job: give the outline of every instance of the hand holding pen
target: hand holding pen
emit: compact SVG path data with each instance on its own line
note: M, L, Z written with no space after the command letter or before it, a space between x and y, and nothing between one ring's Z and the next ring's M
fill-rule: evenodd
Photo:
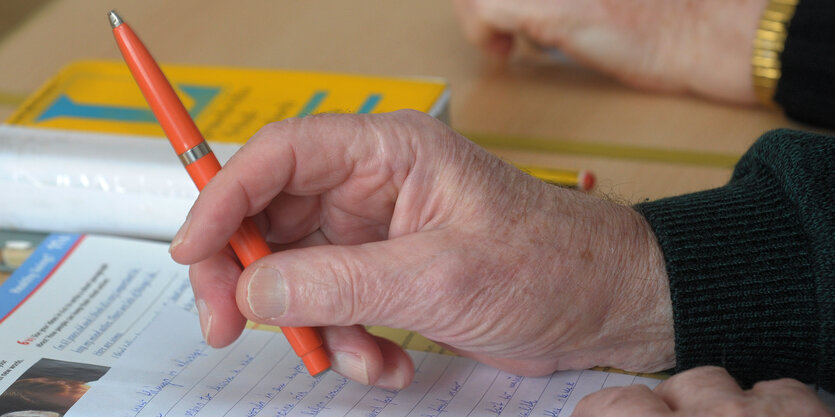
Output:
M368 333L363 325L378 325L415 331L453 351L511 372L534 376L604 364L646 371L663 369L673 362L671 315L662 258L648 225L634 210L580 191L549 185L505 163L430 116L413 111L369 115L326 114L284 120L266 126L250 139L201 192L171 254L178 262L190 264L197 299L216 300L232 290L215 285L219 282L235 282L240 312L254 322L286 326L319 326L336 372L358 381L388 388L401 388L410 384L415 366L399 345ZM239 273L224 246L232 230L243 218L255 215L267 226L265 236L278 250ZM210 331L216 336L235 333L244 324L218 313Z

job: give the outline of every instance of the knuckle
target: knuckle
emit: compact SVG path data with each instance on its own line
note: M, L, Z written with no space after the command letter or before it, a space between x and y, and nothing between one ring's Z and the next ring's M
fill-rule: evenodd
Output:
M806 390L807 386L796 379L786 378L771 380L757 382L752 388L753 391L770 391L790 389L791 390Z
M332 304L334 309L333 316L339 320L341 325L352 325L360 323L363 320L359 313L359 306L363 305L359 299L359 292L357 289L357 283L352 274L339 274L336 287L338 293L336 298L341 302Z
M252 137L248 142L254 142L267 140L279 134L285 127L290 125L293 123L292 119L286 119L284 120L276 121L268 123L260 128Z
M713 366L700 366L674 375L670 378L658 385L655 390L663 395L676 395L693 390L714 390L717 384L733 381L733 379L724 368Z
M357 324L360 319L356 306L359 306L357 285L353 268L342 262L329 263L321 275L329 279L319 279L320 285L311 286L311 292L305 296L317 300L314 304L318 310L317 314L324 323L331 325L348 325Z
M711 415L719 417L754 417L758 416L757 411L750 401L746 401L743 396L721 402L713 410Z
M729 373L724 368L713 366L700 366L702 367L693 368L681 373L675 375L668 380L669 384L667 385L680 385L685 386L689 385L702 386L711 386L715 381L725 379L732 379Z
M400 109L391 113L391 116L395 118L411 124L420 125L436 125L440 123L437 119L423 112L412 109Z
M359 324L375 324L367 322L375 321L374 312L375 306L384 305L377 294L379 286L374 284L375 279L373 273L366 273L370 269L365 267L362 256L355 254L350 249L346 252L335 253L327 260L327 264L314 270L320 271L319 278L314 278L318 283L308 296L319 300L313 303L318 309L317 314L325 324L345 326Z
M633 403L641 394L645 394L649 390L645 385L634 385L604 389L585 396L577 405L575 410L581 410L582 415L592 415L599 416L601 412L608 410L616 410L624 405Z
M407 109L400 109L393 112L393 114L398 115L401 117L408 118L422 119L428 117L425 113L414 109L410 109L406 108Z
M730 377L730 376L726 369L721 367L715 366L703 366L694 368L686 372L692 376L692 378L696 379L700 379L714 377L712 378Z

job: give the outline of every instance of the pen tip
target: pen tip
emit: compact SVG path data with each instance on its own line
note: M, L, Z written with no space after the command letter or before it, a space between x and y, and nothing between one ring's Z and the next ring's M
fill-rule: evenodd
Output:
M114 11L116 10L110 10L112 11L108 12L108 16L110 21L111 27L115 29L116 27L120 26L123 22L123 21L119 15Z

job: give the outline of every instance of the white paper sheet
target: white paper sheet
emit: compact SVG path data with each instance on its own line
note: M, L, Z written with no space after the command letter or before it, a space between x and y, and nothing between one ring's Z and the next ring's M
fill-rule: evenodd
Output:
M592 371L560 372L547 377L521 377L489 367L466 358L410 351L416 368L414 383L405 390L388 390L370 387L350 381L331 371L315 378L308 374L281 334L250 329L232 346L222 349L212 349L203 342L195 316L175 308L164 311L131 346L113 368L100 380L92 384L92 388L70 411L66 416L124 416L248 416L438 416L442 414L454 416L568 416L581 397L606 387L641 383L654 388L659 380L615 373Z

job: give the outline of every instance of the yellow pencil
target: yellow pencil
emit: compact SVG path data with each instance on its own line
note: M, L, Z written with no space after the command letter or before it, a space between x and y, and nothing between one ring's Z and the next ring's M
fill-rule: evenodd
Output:
M556 169L531 166L515 165L521 170L548 183L566 187L578 189L584 191L590 191L594 186L596 181L594 174L586 170L575 171L562 169Z

